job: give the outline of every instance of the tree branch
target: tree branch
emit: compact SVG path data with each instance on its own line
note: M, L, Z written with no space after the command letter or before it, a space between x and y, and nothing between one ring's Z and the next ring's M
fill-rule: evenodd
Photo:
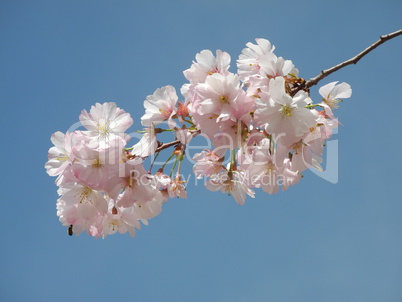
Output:
M360 59L379 46L387 41L400 35L402 35L402 29L386 35L380 36L380 39L355 56L350 59L323 71L317 76L308 80L305 84L297 87L291 92L294 94L298 91L303 89L307 89L315 85L320 81L327 76L344 67L352 64L356 64Z
M155 151L155 153L161 151L170 147L176 145L180 143L180 140L176 140L168 143L164 143L158 147Z
M168 143L165 143L159 146L155 151L156 152L158 152L168 148L176 145L180 143L180 140L176 140ZM192 138L193 138L201 133L200 130L198 130L192 133Z

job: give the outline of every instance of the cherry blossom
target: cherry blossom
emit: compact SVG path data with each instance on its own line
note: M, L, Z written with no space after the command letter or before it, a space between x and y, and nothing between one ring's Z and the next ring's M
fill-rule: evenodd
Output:
M53 134L45 168L49 176L56 176L59 197L56 204L57 214L62 225L67 228L69 235L78 235L84 232L95 238L104 238L117 233L135 236L142 224L147 225L149 220L161 214L163 205L179 198L184 199L190 196L186 189L190 176L204 180L205 188L232 196L237 204L244 205L247 197L254 198L258 190L268 194L277 194L280 190L285 191L300 181L306 169L322 170L323 156L326 143L339 123L333 112L342 100L351 96L351 87L345 83L332 82L318 89L322 99L316 104L310 96L310 84L299 76L299 71L291 61L278 56L274 52L275 48L267 39L256 39L256 44L247 43L237 61L237 73L229 72L231 56L227 53L218 49L215 54L209 50L199 52L189 68L183 72L187 82L180 87L182 98L178 96L174 87L169 85L156 89L153 94L147 96L143 104L145 112L141 119L142 130L138 131L137 142L129 142L130 137L126 132L134 122L131 116L114 103L96 103L89 111L83 110L78 118L86 130L63 133L59 131ZM207 139L208 145L189 157L189 150L198 135ZM187 177L184 173L185 158L192 164L192 174Z
M60 174L71 162L70 156L71 150L70 140L71 133L67 133L65 134L59 131L51 135L51 140L54 146L49 149L48 156L48 160L46 164L45 163L45 168L50 176L56 176Z
M315 126L318 115L314 109L310 109L304 108L312 102L306 92L300 91L293 97L287 94L285 90L285 81L283 77L279 77L271 81L270 88L270 93L265 95L260 99L256 100L257 108L254 114L257 125L264 126L266 132L277 136L284 140L286 145L287 144L295 142L308 132L311 127Z
M184 145L188 144L191 140L193 136L190 130L187 128L177 129L176 127L176 138Z
M251 75L259 74L260 70L260 61L261 57L268 53L272 53L276 47L271 45L269 41L265 39L256 39L257 45L250 42L245 45L248 47L243 49L242 52L237 61L238 73L242 81L246 81Z
M298 178L297 173L293 172L284 162L285 160L280 156L276 156L282 151L278 150L272 151L272 144L270 139L264 138L266 139L261 140L257 146L253 148L248 156L250 160L243 165L248 174L249 180L253 186L260 188L261 187L266 193L273 194L277 193L281 185L283 190L287 189L289 185L295 183L295 178ZM289 184L287 186L283 184Z
M110 147L106 149L92 149L86 144L77 144L73 149L73 153L75 157L74 161L71 165L71 170L75 177L83 183L92 188L103 191L110 179L117 175L119 170L119 164L122 153L122 148L116 147Z
M124 166L124 170L123 174L119 177L121 188L117 191L123 191L116 197L116 187L109 191L109 194L113 197L117 199L117 204L120 206L127 207L131 206L135 203L143 204L152 199L157 195L155 194L160 194L152 185L152 176L147 173L140 161L135 159L126 162Z
M251 190L247 180L246 179L246 173L243 171L223 171L218 174L213 175L210 180L206 182L206 188L211 191L215 191L219 190L224 193L226 193L233 196L236 202L240 205L244 205L246 198L246 194L253 198L255 197L255 191Z
M83 133L91 138L90 147L107 147L111 144L114 144L121 139L125 141L129 141L129 136L124 133L133 123L131 116L123 110L117 107L117 106L114 102L108 103L107 102L103 104L97 103L91 107L89 114L86 110L83 110L79 118L82 124L88 131Z
M107 202L103 194L99 191L94 190L84 185L78 183L66 185L59 190L61 196L58 201L58 216L60 217L60 221L68 225L74 225L76 234L86 230L89 232L91 226L95 223L98 218L106 213L108 208Z
M190 68L183 72L186 78L191 84L195 85L199 83L204 83L207 77L212 74L217 73L227 76L231 58L229 54L220 50L216 50L216 58L210 50L204 50L196 55L196 62L193 62Z
M97 228L96 232L97 236L94 237L100 236L105 239L109 235L116 234L114 233L118 232L122 234L128 232L132 238L136 235L136 229L140 229L141 227L138 214L133 207L126 208L117 206L114 200L110 198L106 198L108 202L108 212L102 216L96 226Z
M335 81L325 85L319 88L319 92L320 94L323 98L323 102L327 105L332 109L336 109L339 107L338 103L343 101L341 99L347 98L351 98L352 90L349 84L345 83L336 84L339 82Z
M156 148L157 150L158 142L156 138L155 128L154 127L151 123L151 127L145 129L145 132L138 143L134 145L131 149L131 154L135 155L136 156L145 158L155 153Z
M184 183L185 185L185 181L182 181L180 175L177 175L174 180L170 182L171 183L167 186L167 190L169 198L175 198L173 197L183 198L187 198L187 193Z
M193 157L193 159L196 163L194 164L193 169L195 176L200 179L205 176L208 177L216 174L220 172L224 167L222 164L223 158L221 158L213 151L205 150L200 153L196 153Z
M149 95L144 102L144 106L146 110L144 115L142 116L141 121L142 125L146 127L151 127L151 124L157 125L167 120L170 127L172 128L176 123L171 119L177 110L176 105L178 98L174 86L166 86L156 90L153 95Z

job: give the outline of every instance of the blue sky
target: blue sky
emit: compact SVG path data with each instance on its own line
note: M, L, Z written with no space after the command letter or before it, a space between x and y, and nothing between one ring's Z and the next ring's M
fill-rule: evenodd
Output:
M44 169L52 132L67 130L77 120L79 113L97 102L113 101L132 114L135 123L133 129L140 129L143 100L157 88L169 84L179 89L185 80L181 72L189 67L197 52L206 49L228 51L232 57L231 71L236 71L234 62L246 43L259 37L269 39L276 47L276 55L292 60L304 78L314 77L322 70L350 58L385 34L402 28L400 1L151 1L38 1L2 0L0 5L0 99L2 106L2 194L0 262L0 300L7 301L196 301L327 301L391 301L402 301L401 180L401 103L402 37L389 41L361 60L357 65L347 67L323 80L322 84L337 80L349 83L353 90L352 98L344 102L336 113L343 125L333 139L339 146L339 182L333 184L309 172L299 184L272 197L258 190L256 199L248 199L243 207L238 206L231 197L206 190L190 181L188 199L174 199L164 206L162 214L143 227L133 239L126 234L96 240L84 234L70 238L56 216L56 186ZM318 96L316 86L311 96Z

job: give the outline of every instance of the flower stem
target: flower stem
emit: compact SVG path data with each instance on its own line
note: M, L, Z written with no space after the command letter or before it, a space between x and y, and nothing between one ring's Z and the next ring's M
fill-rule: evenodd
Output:
M160 153L160 151L159 151L155 153L155 156L149 168L148 173L152 174L151 173L151 171L153 167L154 163L159 155Z
M319 107L323 107L319 104L312 104L304 106L304 108L311 109L312 109L319 106Z
M176 158L171 170L169 175L170 177L171 178L172 178L173 172L177 164L179 156L176 156Z
M163 170L166 165L172 158L175 154L174 151L170 156L165 162L160 169Z
M231 155L230 166L229 171L233 171L236 170L236 149L232 149L234 150L231 150Z

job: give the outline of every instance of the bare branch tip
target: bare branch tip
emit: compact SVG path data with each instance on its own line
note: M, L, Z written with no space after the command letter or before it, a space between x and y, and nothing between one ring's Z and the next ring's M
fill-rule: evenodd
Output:
M342 68L351 64L357 64L359 60L377 47L382 44L389 40L394 38L400 35L402 35L402 29L401 29L394 32L384 35L380 36L380 39L358 54L350 59L343 62L339 64L325 70L322 70L320 74L317 76L308 80L306 83L306 87L310 87L315 85L323 79L332 73Z

